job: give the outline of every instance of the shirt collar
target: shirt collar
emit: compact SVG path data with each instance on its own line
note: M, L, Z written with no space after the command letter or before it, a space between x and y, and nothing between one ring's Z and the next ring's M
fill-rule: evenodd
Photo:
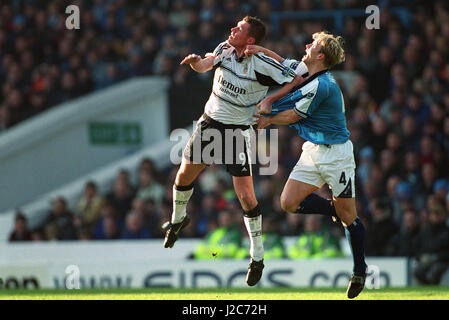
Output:
M239 59L237 56L236 49L233 47L232 46L233 50L233 54L235 55L236 61L240 63L243 62L243 61L246 57L244 53Z
M318 72L317 72L311 76L307 78L304 82L299 85L294 87L289 93L291 93L303 87L319 76L329 71L329 69L325 69Z

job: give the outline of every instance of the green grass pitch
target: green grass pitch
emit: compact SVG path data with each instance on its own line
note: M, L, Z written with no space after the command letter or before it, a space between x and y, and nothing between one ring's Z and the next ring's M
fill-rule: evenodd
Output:
M224 288L202 289L165 289L159 288L137 289L109 289L57 290L0 290L0 300L347 300L344 288L259 288ZM403 288L365 289L355 300L449 300L449 287L409 287Z

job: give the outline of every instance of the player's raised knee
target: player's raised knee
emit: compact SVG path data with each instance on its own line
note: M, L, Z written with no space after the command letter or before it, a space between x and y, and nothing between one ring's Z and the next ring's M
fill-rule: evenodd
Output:
M289 213L294 213L297 209L299 204L294 201L288 199L284 197L281 197L281 209Z

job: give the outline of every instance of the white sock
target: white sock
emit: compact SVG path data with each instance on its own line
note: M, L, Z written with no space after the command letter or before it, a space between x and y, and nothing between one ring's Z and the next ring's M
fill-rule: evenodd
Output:
M261 234L262 234L262 227L261 229L262 221L262 217L261 215L252 218L244 217L245 226L247 230L250 237L250 241L251 245L250 250L250 254L254 261L258 261L262 260L264 256L264 251Z
M193 192L193 187L189 190L183 191L177 190L175 186L173 186L173 210L171 222L173 224L178 223L182 221L186 215L186 207L189 200Z

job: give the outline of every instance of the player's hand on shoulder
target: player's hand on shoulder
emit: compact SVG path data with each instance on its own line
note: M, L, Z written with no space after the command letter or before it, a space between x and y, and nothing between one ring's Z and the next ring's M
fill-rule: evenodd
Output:
M253 54L255 54L259 52L261 52L261 47L257 45L247 45L247 46L244 52L245 56L247 57Z
M201 56L200 56L196 54L191 54L187 56L180 62L180 65L186 64L190 64L198 62L201 60Z

